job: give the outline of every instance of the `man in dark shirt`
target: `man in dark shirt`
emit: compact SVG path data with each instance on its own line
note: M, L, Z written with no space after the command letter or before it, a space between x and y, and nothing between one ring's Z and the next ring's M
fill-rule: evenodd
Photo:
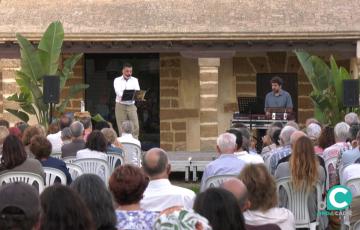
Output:
M78 151L85 148L85 142L83 136L84 132L84 128L82 123L78 121L71 123L70 129L72 134L72 142L68 144L63 145L61 149L62 155L61 157L63 158L68 157L75 157L77 152Z

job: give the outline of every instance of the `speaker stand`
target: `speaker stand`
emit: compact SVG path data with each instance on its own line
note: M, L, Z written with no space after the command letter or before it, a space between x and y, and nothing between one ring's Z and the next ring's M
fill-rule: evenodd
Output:
M50 102L49 104L50 108L49 119L49 124L53 123L52 122L53 116L53 103Z

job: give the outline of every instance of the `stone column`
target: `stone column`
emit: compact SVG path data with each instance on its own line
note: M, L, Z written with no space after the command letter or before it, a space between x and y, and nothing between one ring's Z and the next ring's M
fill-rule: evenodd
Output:
M200 151L215 151L216 144L216 140L218 135L218 107L217 103L218 99L218 82L219 74L220 58L198 58L199 69L200 83Z

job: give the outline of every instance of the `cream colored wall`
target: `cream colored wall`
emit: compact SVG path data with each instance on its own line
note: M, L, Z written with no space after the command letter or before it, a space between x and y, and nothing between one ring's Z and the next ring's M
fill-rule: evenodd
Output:
M218 85L219 87L218 93L219 91L218 104L218 130L219 134L225 132L230 126L230 121L233 115L233 112L224 112L224 105L231 103L236 103L236 79L233 75L233 58L223 58L220 63L219 72L219 81Z
M198 109L199 107L200 90L199 87L199 70L198 63L197 59L193 59L181 57L181 71L182 75L180 80L179 89L179 108L185 108ZM199 118L188 118L187 121L186 147L187 151L200 151L200 122Z

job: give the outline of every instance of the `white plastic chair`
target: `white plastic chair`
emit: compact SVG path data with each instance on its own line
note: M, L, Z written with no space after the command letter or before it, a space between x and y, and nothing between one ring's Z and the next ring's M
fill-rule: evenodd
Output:
M8 172L1 175L0 176L0 186L4 184L12 183L17 182L21 182L34 186L38 189L39 193L40 194L44 189L45 188L43 179L40 175L28 172Z
M284 177L286 178L281 178L277 180L277 192L280 196L280 187L284 190L288 199L288 204L287 208L294 214L295 220L295 228L305 228L316 229L316 226L319 225L319 216L316 217L316 221L311 223L308 207L308 201L309 195L314 191L306 191L305 187L299 190L295 190L291 181L290 177ZM319 182L316 184L317 206L317 213L320 209L320 205L322 200L322 186Z
M360 196L360 174L359 177L353 178L350 179L344 182L348 188L349 188L351 192L353 197L358 196Z
M61 158L62 153L61 152L59 153L51 153L51 155L50 156L58 159L62 159Z
M338 156L335 156L330 158L325 161L326 173L327 174L326 179L326 190L329 190L330 180L329 171L330 173L330 167L332 166L334 169L335 174L337 173L336 169L336 165L338 160Z
M141 167L141 158L142 154L141 147L137 145L132 143L122 142L123 147L125 154L125 163L127 164L131 164Z
M63 185L66 185L67 183L66 175L60 170L55 168L47 167L43 167L45 174L45 187L48 187L52 185L56 182L56 178L60 179L60 183Z
M61 159L66 163L73 163L74 160L75 162L76 158L75 156L70 156L72 157L66 157Z
M78 159L73 162L75 164L80 166L83 171L83 173L95 174L102 178L106 185L108 182L108 180L110 176L110 168L107 161L101 159L95 158L81 158L83 159Z
M83 174L83 171L81 167L80 166L73 163L66 163L66 165L68 169L71 176L72 180L76 180L75 179Z
M116 153L114 153L108 152L107 155L108 163L110 167L110 173L112 173L116 167L124 164L124 159L120 154Z
M238 175L229 174L227 175L218 175L209 177L205 182L205 185L204 190L208 189L206 188L218 187L227 180L232 178L236 178L237 176Z
M360 230L360 220L359 220L357 221L353 224L353 225L352 229L355 230Z

